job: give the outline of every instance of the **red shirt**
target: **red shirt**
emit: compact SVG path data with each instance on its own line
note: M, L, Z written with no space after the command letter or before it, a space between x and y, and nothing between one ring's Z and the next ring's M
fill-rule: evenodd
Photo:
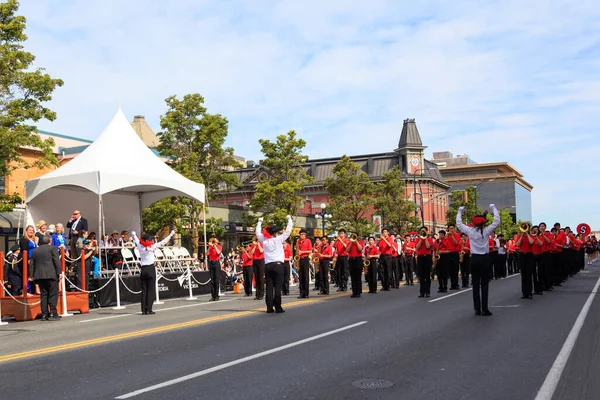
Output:
M297 246L300 252L301 251L311 251L312 249L312 244L310 240L308 239L298 239ZM300 254L300 258L305 258L310 256L310 253L303 253L305 254Z
M440 253L447 253L451 251L451 239L450 239L447 237L443 238L445 239L440 239L438 243L438 248Z
M392 257L398 257L399 253L398 252L399 244L394 240L392 243Z
M290 261L292 257L292 251L291 247L289 243L285 242L284 245L284 260L286 261Z
M527 236L523 234L519 234L517 237L516 241L520 241L519 240L522 236L523 238L519 247L519 251L522 253L531 253L532 251L532 246L529 241Z
M546 231L544 234L546 238L547 238L551 241L549 243L544 239L542 238L544 242L543 248L543 252L549 252L553 251L554 247L554 237L552 233Z
M255 243L257 244L253 244L250 251L254 260L259 260L264 259L264 249L263 249L261 244L259 243Z
M415 250L416 243L414 240L410 239L404 243L404 251L406 255L410 257L411 256L414 254Z
M384 238L383 236L379 239L378 245L381 255L392 255L392 249L390 245L391 241L392 243L392 238L388 236Z
M429 237L426 239L429 243L431 247L428 250L424 242L421 238L417 239L417 240L422 242L420 248L416 249L416 252L418 256L420 256L431 255L431 254L434 249L435 243L433 239Z
M461 240L460 235L456 232L452 233L448 233L446 237L447 239L447 245L450 252L459 252L461 247ZM453 236L457 243L455 245L452 239Z
M469 254L470 252L470 239L467 238L466 242L462 242L461 245L461 251L465 253L465 254Z
M379 248L375 245L372 246L368 245L367 245L365 249L365 254L368 255L372 256L375 255L379 255L380 253Z
M355 242L351 242L350 245L350 250L348 254L350 258L355 257L362 257L362 251L359 251L358 249L358 245L362 246L360 247L364 246L364 243L362 241L358 240Z
M569 248L572 249L577 249L577 242L578 242L576 238L573 234L574 233L569 233L568 237L569 239Z
M565 245L566 241L567 238L565 233L563 232L559 231L555 239L555 251L558 252L562 252Z
M335 238L337 239L334 239L334 247L338 257L348 256L348 254L347 249L346 251L347 246L350 242L348 238L340 239ZM343 244L339 241L342 240L344 244Z
M543 247L544 249L543 242L544 241L543 237L538 237L534 236L534 243L532 246L532 250L533 254L538 255L542 254L543 252ZM538 238L541 242L542 240L542 244L539 244L538 242Z
M222 249L223 248L219 245L214 245L216 246L209 246L208 253L208 257L209 261L219 261ZM217 251L218 248L218 253Z
M322 257L325 256L333 256L333 247L328 244L321 246L321 252L320 250L321 255L320 259L326 259L324 260L331 259L331 257Z
M491 238L488 238L489 251L490 253L498 250L494 247L496 246L495 239L490 237Z
M244 267L248 267L252 266L253 261L252 257L248 254L244 253L243 252L241 256L242 258L242 266Z

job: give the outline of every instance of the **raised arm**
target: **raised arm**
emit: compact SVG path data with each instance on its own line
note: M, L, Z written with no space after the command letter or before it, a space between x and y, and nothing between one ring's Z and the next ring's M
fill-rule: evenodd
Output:
M462 214L465 208L464 206L461 206L458 210L456 218L456 225L459 230L466 234L468 234L469 230L468 227L463 224L462 219Z
M286 241L287 239L291 234L293 227L293 221L290 215L288 215L287 218L287 225L285 231L277 238L281 238L278 240L282 243Z
M261 216L258 220L255 230L255 234L260 242L264 242L264 237L262 233L262 223L263 219Z

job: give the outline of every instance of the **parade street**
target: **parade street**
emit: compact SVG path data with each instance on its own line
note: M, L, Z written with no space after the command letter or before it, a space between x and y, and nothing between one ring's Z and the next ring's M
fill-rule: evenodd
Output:
M285 297L286 314L265 314L263 302L228 294L215 303L209 303L206 298L170 301L156 307L156 316L136 315L139 305L130 305L124 310L102 309L52 322L41 321L14 323L0 327L2 344L0 356L0 398L91 399L367 399L484 399L493 400L594 399L600 391L600 350L597 344L600 321L600 302L594 297L578 337L568 337L600 277L600 268L594 264L554 291L527 301L520 298L520 279L518 275L492 282L490 286L491 317L474 316L470 289L419 299L417 285L351 299L348 293L300 300L293 296ZM551 370L563 375L556 385L546 378ZM571 351L562 351L565 341L575 344Z

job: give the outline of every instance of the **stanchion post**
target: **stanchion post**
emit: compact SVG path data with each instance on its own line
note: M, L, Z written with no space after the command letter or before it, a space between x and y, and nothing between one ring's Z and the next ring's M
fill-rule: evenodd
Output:
M28 280L28 253L25 249L22 253L22 291L23 299L26 299L27 297L28 292L27 288Z
M4 266L5 268L4 260L4 256L5 258L4 252L0 251L0 282L4 285ZM3 325L7 325L8 323L2 321L2 310L1 308L2 302L1 298L3 298L5 294L4 291L4 286L2 288L2 292L0 294L0 326Z
M188 300L196 300L197 298L193 296L192 283L192 278L191 271L189 265L187 267L188 278L188 282L189 296L187 299Z
M61 317L68 317L74 315L69 313L68 312L67 307L66 286L65 271L66 267L65 254L65 248L61 246L60 251L61 264L62 276L61 280L62 290L62 312Z
M83 291L87 290L86 285L86 280L87 278L85 268L85 262L86 264L85 255L85 249L84 251L82 248L80 262L81 260L81 288Z
M116 310L125 308L125 306L122 306L120 300L120 293L119 274L119 269L115 268L114 272L115 276L116 294L117 300L117 306L112 308Z
M154 304L159 304L157 305L164 304L164 302L160 301L159 294L159 289L158 280L163 276L159 273L156 278L155 281L156 300L155 300Z

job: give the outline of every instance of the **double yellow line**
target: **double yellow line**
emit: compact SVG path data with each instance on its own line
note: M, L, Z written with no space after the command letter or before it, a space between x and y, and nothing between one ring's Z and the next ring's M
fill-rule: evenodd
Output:
M229 314L205 318L174 324L114 335L76 342L50 347L2 356L0 356L0 363L12 361L36 356L40 356L85 347L96 345L159 333L206 324L208 323L232 319L250 315L265 311L264 307L246 311L242 311ZM325 297L321 297L305 300L290 302L292 303L283 304L286 308L320 302L330 299L349 295L343 294L332 295Z

